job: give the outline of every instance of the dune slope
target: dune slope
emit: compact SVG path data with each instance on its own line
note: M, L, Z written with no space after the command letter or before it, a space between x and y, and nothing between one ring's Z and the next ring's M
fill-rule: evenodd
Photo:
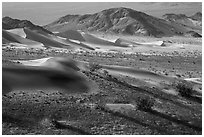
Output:
M35 41L25 38L22 37L18 35L14 34L10 32L5 31L7 30L2 30L2 37L6 40L12 42L14 42L22 44L29 46L30 44L30 46L33 45L41 45L42 47L41 43Z
M28 29L25 29L24 27L24 31L26 34L26 38L36 41L43 43L46 47L55 47L62 48L66 48L70 49L71 47L70 45L61 43L49 38L45 36L34 32Z

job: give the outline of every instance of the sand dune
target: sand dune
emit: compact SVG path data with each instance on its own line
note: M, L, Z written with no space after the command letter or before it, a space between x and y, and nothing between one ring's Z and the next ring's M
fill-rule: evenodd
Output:
M146 42L141 43L143 42L134 42L129 40L118 38L115 42L115 43L128 46L130 47L134 46L132 47L143 46L160 46L158 47L162 46L165 46L163 41L160 41Z
M104 40L100 38L93 36L93 35L82 32L83 33L81 33L86 42L94 44L103 45L108 46L109 45L114 46L114 43L106 40Z
M10 41L3 37L2 38L2 44L6 44L10 43Z
M134 42L129 40L118 38L115 42L115 43L123 45L126 45L130 47L145 46L160 46L158 47L163 46L164 46L164 42L162 41L145 42L141 43L143 42Z
M149 71L136 69L129 67L117 66L113 66L103 65L103 69L105 69L109 71L111 73L115 74L119 74L132 77L139 79L143 79L157 81L164 81L169 82L173 80L173 78L169 77L168 77L154 73Z
M37 47L41 45L42 47L42 44L38 42L25 38L22 37L18 35L14 34L10 32L5 31L7 30L2 30L2 37L6 40L10 42L18 43L29 46L35 46L36 44Z
M77 46L79 46L81 48L91 50L95 50L93 47L89 46L86 44L79 41L74 40L70 39L68 40L66 41L68 41L72 44L77 44Z
M69 58L55 57L48 57L50 58L36 59L38 60L18 61L25 65L36 66L44 66L51 67L55 68L58 67L58 69L62 68L66 70L66 67L69 67L75 69L73 70L78 70L80 69L85 70L89 69L88 64L89 66L89 62L81 61L76 61ZM136 69L129 67L120 66L110 65L101 65L103 70L104 69L107 70L111 73L115 74L119 74L136 78L148 80L163 81L167 81L169 82L175 79L174 77L169 77L162 75L157 74L149 71Z
M137 44L144 45L157 46L163 46L164 44L164 42L162 41L155 41L151 42L139 43Z
M103 46L104 48L107 47L115 47L124 48L141 47L158 47L165 46L164 42L163 41L159 41L145 42L144 43L140 42L135 42L128 40L120 38L119 38L114 42L100 38L97 37L91 34L89 34L82 32L82 35L85 40L84 44L85 43L87 43L96 46L94 45L99 46Z
M119 38L114 42L117 44L123 45L129 47L135 46L133 47L138 46L142 44L138 43L124 39L120 38Z
M24 28L15 28L17 29L13 29L7 30L7 31L20 36L24 38L26 38L26 35L23 29Z
M169 94L175 95L179 94L174 90L176 89L167 89L169 88L165 87L166 83L167 85L171 84L177 79L174 77L169 77L151 72L150 71L135 69L131 67L118 66L112 65L101 65L102 67L102 69L107 70L111 75L116 76L116 77L120 75L132 77L145 82L146 84L144 85L147 85L151 87L154 86L158 87L162 91ZM75 71L75 72L81 70L89 70L89 62L79 61L75 61L69 58L55 57L47 57L49 58L45 58L33 60L15 60L27 67L28 66L47 69L53 69L57 71L61 71L66 72L70 70ZM197 78L193 79L185 79L185 80L195 82L196 85L199 84L199 85L203 83ZM198 90L199 86L195 86L196 90L197 88Z
M12 60L15 62L19 61L21 63L26 66L40 66L44 63L49 59L53 57L47 57L49 58L44 58L32 60Z
M67 39L62 38L62 37L50 35L49 37L54 40L61 43L66 44L71 46L72 48L77 49L81 48L87 50L87 49L90 50L95 50L95 49L85 44L84 44L77 40Z
M89 70L89 62L81 61L76 61L72 59L67 57L68 58L64 57L46 57L48 58L44 58L32 60L11 60L15 62L19 62L23 65L28 66L42 66L46 67L51 68L62 70L66 70L66 66L67 67L71 68L77 71L80 70Z
M30 91L30 92L38 90L51 91L56 90L62 92L66 94L77 93L85 93L89 91L89 85L84 76L78 72L76 72L80 69L76 66L74 61L73 60L69 60L66 58L46 58L42 59L29 61L20 61L25 65L21 65L9 67L3 67L2 77L3 89L3 94L7 94L7 93L12 91L23 90Z
M169 77L162 75L157 74L149 71L136 69L130 67L116 66L111 65L111 66L106 65L102 65L102 68L108 71L111 75L116 76L116 77L120 75L132 77L143 81L147 83L144 84L147 85L150 87L155 86L165 93L174 95L178 95L178 92L173 87L169 88L167 85L171 86L174 81L175 83L175 80L180 81L184 81L179 79L178 79L174 77ZM203 94L202 93L202 79L200 78L188 78L190 79L185 79L183 80L189 81L193 83L193 89L199 93ZM137 84L136 86L138 86Z
M17 39L24 39L19 36L6 31L7 30L2 30L2 37L6 40L11 42L15 42L20 43L19 41L21 41Z
M90 50L94 50L94 48L90 46L92 45L96 45L111 46L115 46L115 43L105 40L104 40L100 38L98 38L90 34L84 33L85 32L81 32L74 30L69 30L64 32L58 33L56 33L56 35L67 39L67 41L73 44L77 44L78 45L82 48L88 49Z
M81 33L76 30L68 30L64 32L56 33L55 35L68 39L71 39L81 41L85 41L85 40L81 34Z
M44 45L42 44L34 45L30 45L18 43L8 43L10 44L6 44L6 46L18 48L33 48L44 49Z
M21 63L26 66L42 66L44 67L56 69L66 71L67 67L69 70L70 68L76 71L77 71L81 70L77 67L77 62L69 58L57 57L47 57L49 58L45 58L33 60L26 60L20 61L22 60L15 60Z
M93 34L89 34L87 33L74 30L69 30L64 32L58 33L54 35L50 34L44 34L45 32L42 34L38 32L26 28L20 29L13 29L8 31L10 32L2 32L7 34L4 34L4 43L8 43L8 41L10 41L18 43L27 45L31 45L31 43L37 42L38 48L40 43L42 45L47 48L53 48L55 47L60 48L71 49L96 50L98 47L97 51L102 51L106 50L110 52L111 48L119 51L123 51L129 48L130 52L131 52L133 47L137 47L139 46L144 47L144 46L148 47L161 46L164 44L163 41L159 41L143 43L135 42L119 38L114 42L94 36ZM13 37L9 36L8 38L7 33L9 33ZM24 47L26 46L21 46Z
M58 42L48 37L47 37L44 35L39 34L32 31L28 29L25 29L24 27L24 31L26 34L26 38L39 42L43 43L45 46L46 47L51 48L49 47L53 47L64 48L71 49L71 46L70 45Z
M71 69L81 75L79 76L84 75L79 72L76 71L83 70L88 70L88 62L78 61L73 60L69 58L61 57L47 57L49 58L44 58L32 60L12 60L15 62L20 62L23 66L40 67L46 68L48 69L52 69L65 72L70 70ZM88 88L87 91L89 93L95 92L98 91L98 87L96 83L91 80L88 80L88 83L86 80L85 83L86 83ZM81 77L85 79L84 76Z
M91 34L88 34L84 32L82 32L75 30L67 30L67 31L59 33L56 33L56 35L64 38L67 38L67 40L76 40L81 42L82 45L82 43L85 44L85 43L82 42L84 42L92 44L107 46L113 46L126 47L130 47L124 44L119 43L115 43L101 38L99 38Z

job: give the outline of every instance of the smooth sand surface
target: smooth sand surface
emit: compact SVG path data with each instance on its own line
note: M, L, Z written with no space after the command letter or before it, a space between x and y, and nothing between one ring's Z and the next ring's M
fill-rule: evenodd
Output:
M3 38L7 40L8 41L15 43L19 43L25 45L29 46L27 47L37 45L38 46L42 44L40 43L26 38L24 38L18 35L12 33L5 30L2 30L2 34Z
M58 42L44 35L42 35L38 33L32 31L28 29L25 29L24 27L24 31L26 34L26 38L42 43L47 47L55 47L62 48L71 49L71 46L70 45Z
M24 28L17 28L15 29L7 30L7 31L20 36L24 38L26 38L26 35L23 29Z

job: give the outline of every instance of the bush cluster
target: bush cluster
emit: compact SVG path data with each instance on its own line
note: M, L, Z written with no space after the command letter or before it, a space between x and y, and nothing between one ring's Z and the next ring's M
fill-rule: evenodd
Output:
M146 97L145 98L141 98L139 97L137 101L137 106L139 110L148 111L148 110L152 110L152 108L154 105L154 100L150 98Z
M179 94L183 97L191 97L193 93L193 87L191 83L184 81L176 81L178 82L174 82L173 85Z
M191 97L193 93L193 89L191 84L187 82L179 82L175 84L175 87L179 94L184 97Z
M94 63L90 62L89 64L89 68L91 72L97 71L98 70L102 68L102 66L97 63Z

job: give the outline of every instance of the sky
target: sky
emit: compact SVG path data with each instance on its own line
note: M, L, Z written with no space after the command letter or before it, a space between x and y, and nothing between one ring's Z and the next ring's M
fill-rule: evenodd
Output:
M187 2L183 3L169 2L3 2L2 5L2 17L9 16L13 18L20 19L24 19L29 20L35 24L40 25L46 25L58 19L59 18L68 14L91 14L102 11L102 10L110 8L122 7L131 8L138 11L141 11L153 16L160 17L166 13L176 13L176 14L180 13L185 14L189 16L194 14L197 12L202 12L202 4L201 2L191 3Z

